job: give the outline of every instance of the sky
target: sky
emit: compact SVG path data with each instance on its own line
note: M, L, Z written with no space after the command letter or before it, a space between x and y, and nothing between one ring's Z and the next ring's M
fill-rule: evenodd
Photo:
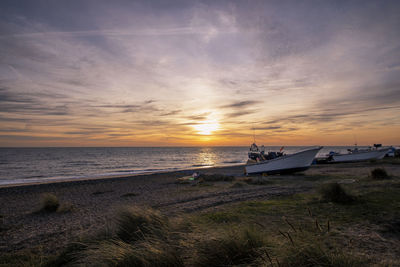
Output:
M400 144L400 1L171 1L77 1L73 0L41 1L1 0L0 5L0 147L35 146L223 146L250 145L255 137L257 143L267 145L345 145Z

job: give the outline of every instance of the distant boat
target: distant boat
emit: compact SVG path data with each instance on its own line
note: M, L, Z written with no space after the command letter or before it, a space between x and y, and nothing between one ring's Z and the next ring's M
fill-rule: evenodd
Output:
M329 157L329 162L334 162L338 163L343 162L353 162L371 160L375 159L378 160L384 158L387 153L389 152L390 148L383 149L379 149L379 151L376 147L376 149L368 149L358 150L360 149L348 150L348 154L332 153Z
M288 173L306 170L310 167L315 157L322 147L318 147L301 151L294 154L289 155L285 155L282 153L278 154L279 152L274 154L280 155L275 158L269 160L267 155L263 157L267 160L256 161L252 161L255 163L249 163L245 167L247 174L266 173L270 174L277 173ZM249 152L249 157L256 153ZM264 153L259 152L263 155Z

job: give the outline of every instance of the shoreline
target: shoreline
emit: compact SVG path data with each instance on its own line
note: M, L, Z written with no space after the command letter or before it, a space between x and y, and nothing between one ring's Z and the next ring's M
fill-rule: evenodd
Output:
M16 181L13 183L2 184L2 180L0 180L0 189L5 188L36 185L46 184L61 183L78 182L82 181L101 180L124 178L135 177L147 175L161 174L165 174L179 172L185 172L208 169L221 168L227 168L239 166L245 166L245 163L238 163L236 164L225 165L213 166L207 166L187 168L172 169L168 169L156 171L144 171L136 173L122 174L124 173L118 174L97 174L85 176L69 177L57 177L35 178L25 178L10 180L5 181ZM36 181L25 181L31 179Z

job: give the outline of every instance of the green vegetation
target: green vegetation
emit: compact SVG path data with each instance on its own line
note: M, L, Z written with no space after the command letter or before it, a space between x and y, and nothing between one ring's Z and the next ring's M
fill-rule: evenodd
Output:
M72 204L68 203L63 203L62 205L61 203L57 209L58 214L59 213L63 213L70 212L74 210L74 206Z
M94 266L160 266L184 266L183 262L172 245L156 240L146 239L141 242L132 244L124 242L120 240L106 240L89 247L83 252L81 257L77 261L78 265L87 266L89 265Z
M203 222L207 222L224 223L236 222L240 221L239 217L233 213L228 211L216 211L218 212L213 212L201 214L201 215L197 217Z
M48 260L48 256L46 258L40 250L35 250L31 251L29 250L24 250L14 253L4 253L0 254L0 265L1 267L16 266L44 266L46 261Z
M51 193L45 193L41 195L40 202L40 208L36 211L33 212L36 213L55 213L55 212L59 213L63 213L70 212L74 210L74 206L72 204L68 203L63 203L61 204L57 196Z
M205 240L196 244L197 253L196 266L230 266L243 264L244 265L249 265L261 257L259 256L266 253L262 250L267 246L267 243L259 233L253 229L248 228L230 232L224 232L219 236L215 238Z
M349 204L354 202L355 201L355 197L346 192L345 190L340 184L336 183L329 183L322 186L321 185L320 192L323 201L333 202L343 204Z
M110 230L93 237L87 237L75 243L71 243L59 256L47 262L47 266L61 266L72 265L95 266L184 266L182 258L178 252L181 248L177 246L177 239L170 227L169 222L167 217L161 215L158 211L149 208L125 207L117 212L115 227Z
M155 210L149 208L147 209L141 209L137 207L124 207L118 211L117 216L117 235L122 241L129 242L142 239L146 236L156 237L162 239L165 237L165 233L168 228L168 221L166 217L161 215L161 213Z
M361 259L362 258L352 256L345 253L341 250L337 248L331 249L325 244L319 240L315 239L314 240L308 236L305 236L301 238L297 237L293 237L294 241L293 240L294 245L286 246L284 250L283 256L280 263L284 266L333 266L331 267L340 266L365 266L366 262Z

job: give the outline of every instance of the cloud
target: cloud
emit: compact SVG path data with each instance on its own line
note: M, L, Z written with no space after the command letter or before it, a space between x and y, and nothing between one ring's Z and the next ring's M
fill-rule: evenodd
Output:
M207 120L209 115L212 113L210 112L203 112L205 113L198 114L196 115L186 116L183 118L190 120L198 121Z
M243 111L239 111L225 114L224 117L229 119L230 118L237 118L239 117L248 115L256 113L258 111L252 110L241 110Z
M240 101L225 105L221 106L221 108L242 108L255 105L256 104L261 103L261 101L249 100L245 101Z
M181 111L183 110L174 110L164 113L160 114L160 116L172 116L177 115L183 112Z
M281 126L268 126L266 127L255 127L252 129L257 130L272 130L281 129Z

